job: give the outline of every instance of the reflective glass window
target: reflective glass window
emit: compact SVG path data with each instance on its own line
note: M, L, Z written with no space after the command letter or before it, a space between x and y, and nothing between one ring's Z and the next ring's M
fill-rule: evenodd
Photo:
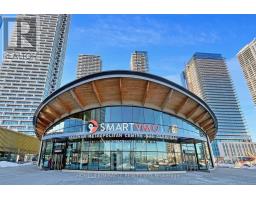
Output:
M104 140L104 143L102 140L100 143L100 151L110 151L111 147L111 141L107 140Z
M133 121L132 116L133 116L132 113L132 109L133 111L132 107L124 106L120 109L122 109L122 116L121 114L122 118L122 121L125 122L132 122Z
M121 118L122 116L121 107L112 107L110 108L111 116L111 122L121 122L122 121Z
M95 121L101 122L101 110L102 109L99 108L91 110L91 120L97 120Z
M123 162L122 167L124 171L134 170L134 157L132 156L132 152L123 152Z
M101 152L103 151L99 152L99 170L110 170L110 152L106 151L108 152Z
M144 109L144 111L145 123L155 124L153 123L155 123L154 118L154 111L150 109Z
M123 141L123 151L133 151L133 148L132 145L133 147L132 143L133 145L132 141L128 140L124 140L126 141Z
M159 152L167 152L167 147L166 142L164 142L158 141L157 143L157 147Z
M110 160L111 170L122 170L123 168L123 155L122 151L112 151L110 155L111 156Z
M99 142L95 141L90 141L89 150L90 151L99 151Z
M106 122L110 122L111 120L111 111L110 107L107 107L103 109L102 107L102 118L104 115L105 121Z
M136 171L147 171L148 169L147 156L147 152L144 152L138 151L136 152L135 153L135 167Z
M166 145L168 146L167 150L169 151L166 152L170 153L174 153L175 152L174 145L175 147L175 143L170 143Z
M88 170L98 170L99 164L99 152L96 152L92 151L90 152L89 153L89 159L88 166Z
M135 141L135 151L146 151L146 141L142 140L139 140Z
M143 108L135 107L131 108L133 109L132 113L133 117L131 118L133 118L133 122L143 123L145 122L144 117L144 113Z
M86 121L90 121L92 118L91 114L91 110L88 110L84 112L84 120Z
M153 123L161 125L163 124L162 119L162 113L157 111L154 111L154 118L155 122Z
M89 149L89 141L82 141L81 151L88 151Z
M170 115L163 113L163 124L168 126L172 124L171 118Z
M158 164L159 166L158 170L163 171L167 170L168 166L168 164L167 153L163 152L158 152Z
M116 140L118 141L114 141L114 139L111 143L111 151L122 151L122 141Z
M87 170L88 169L89 157L89 152L81 152L81 158L80 169L83 170Z
M201 143L197 143L196 146L196 150L199 164L199 168L202 169L207 169L206 158L205 152L205 148L203 144L204 143L199 142Z
M156 151L157 153L157 142L155 141L149 141L145 144L147 144L147 151Z
M178 133L183 133L183 121L181 119L177 118L176 119L176 124L178 127Z
M154 171L159 170L158 157L158 152L156 151L154 152L147 152L147 156L148 170L150 171Z
M176 153L180 153L181 151L181 145L179 143L175 143L177 144L174 144L174 152Z

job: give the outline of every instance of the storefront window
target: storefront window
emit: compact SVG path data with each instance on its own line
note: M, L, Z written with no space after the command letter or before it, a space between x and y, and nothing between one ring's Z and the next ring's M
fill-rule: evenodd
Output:
M87 141L83 140L82 142L81 151L88 151L89 149L89 141Z
M123 151L133 151L133 142L129 140L125 140L124 142L123 140Z
M111 164L111 170L115 170L114 171L118 170L122 170L123 168L123 162L122 151L118 151L120 150L116 151L112 151L111 154L111 160L110 158Z
M122 141L116 140L118 141L112 141L111 144L111 151L123 151L122 148L123 148L122 145Z
M88 169L89 157L89 153L87 152L81 152L81 156L80 169L83 170L87 170Z
M158 162L159 168L158 170L162 171L166 171L168 168L168 164L167 153L165 152L158 152Z
M158 156L158 152L157 151L155 152L147 152L147 156L148 170L150 171L154 171L159 170L159 166L157 156Z
M157 143L157 147L159 152L167 152L167 149L166 142L158 141Z
M153 141L148 141L147 144L147 149L148 153L149 151L153 151L157 152L157 142Z
M148 169L147 156L147 152L141 152L137 151L136 153L135 151L135 169L138 171L147 171Z
M100 151L104 151L105 152L110 151L111 147L111 141L105 140L101 142L100 142L99 146L100 144Z
M89 141L82 139L81 141L77 140L67 142L67 147L65 142L44 142L43 145L44 152L42 155L43 167L50 168L49 161L51 158L53 163L52 169L55 169L57 165L59 166L63 165L64 168L74 170L123 170L127 171L134 170L138 171L157 170L161 171L174 170L197 170L208 169L211 165L211 160L206 142L198 142L194 144L188 143L181 144L164 141L142 140L107 140ZM59 158L65 158L62 163L56 163ZM61 150L66 146L65 157L61 156L65 152Z
M135 145L135 151L146 151L146 141L142 140L138 140L136 141L135 142L136 147Z
M52 153L53 148L53 144L50 140L49 142L44 142L44 148L46 149L44 149L42 166L46 168L51 167ZM49 162L50 159L50 164Z
M99 142L97 141L90 141L89 150L90 151L99 151Z
M73 115L66 119L58 123L46 133L63 132L68 133L84 132L88 133L87 123L91 120L96 120L98 124L103 123L114 123L114 125L121 122L126 123L157 124L159 128L157 133L171 134L172 126L176 125L179 131L174 135L179 140L170 140L159 138L154 139L150 137L144 140L140 137L136 139L132 137L123 138L123 136L115 140L105 137L88 139L88 138L72 140L66 138L58 143L56 140L52 140L44 141L42 147L42 153L40 163L44 168L49 168L49 161L63 160L63 167L67 169L86 170L141 170L145 171L150 170L158 170L162 171L169 170L188 170L207 169L212 166L209 150L204 132L189 122L175 116L151 109L132 106L114 106L89 110ZM54 154L60 154L59 157Z
M134 159L133 152L123 152L123 170L125 171L134 170Z
M110 152L108 151L103 151L99 152L99 170L110 170Z
M99 161L100 153L98 152L90 151L89 153L89 157L88 170L98 170L99 166Z

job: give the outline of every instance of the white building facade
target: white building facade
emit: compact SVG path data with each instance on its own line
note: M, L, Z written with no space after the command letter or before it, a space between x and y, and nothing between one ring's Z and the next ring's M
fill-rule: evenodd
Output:
M212 144L212 148L215 156L219 158L220 154L218 147L218 142L246 142L251 141L250 137L247 133L243 116L241 110L234 88L232 81L230 76L224 59L221 54L201 53L195 53L191 59L188 63L185 69L184 74L186 82L188 89L200 97L208 104L215 114L217 118L218 122L218 130L217 135L215 139Z
M36 109L43 99L57 89L60 85L62 74L70 21L70 16L54 14L55 15L18 15L10 41L8 46L4 53L3 62L0 68L0 126L9 129L25 133L29 135L34 135L34 131L32 123L33 116ZM17 28L18 21L24 19L37 24L29 33L26 40L34 42L36 49L31 49L25 50L29 45L25 41L21 41L24 47L17 48L17 43L18 39ZM22 31L27 31L28 26L24 25ZM30 23L30 27L34 25Z
M244 76L246 80L255 105L256 105L256 39L254 39L254 40L241 49L237 55L239 61L244 74Z
M234 161L242 160L248 157L256 157L256 143L250 142L220 142L222 143L218 143L219 153L220 151L220 157L223 158L224 161L231 161L236 162Z

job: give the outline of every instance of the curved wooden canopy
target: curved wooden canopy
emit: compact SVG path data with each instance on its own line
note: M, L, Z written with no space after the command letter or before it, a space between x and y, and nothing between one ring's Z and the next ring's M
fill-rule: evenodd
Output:
M118 105L133 105L151 108L173 114L192 122L205 131L211 140L215 137L217 130L217 120L213 112L203 100L184 88L168 80L158 76L146 73L130 71L107 71L94 74L78 79L68 84L57 90L45 99L40 105L34 115L34 126L36 134L40 139L49 127L60 120L74 113L80 112L84 110L105 106Z
M0 151L5 152L10 152L16 154L20 154L18 153L25 154L38 154L38 152L40 148L40 143L36 137L27 135L26 134L7 129L0 127Z

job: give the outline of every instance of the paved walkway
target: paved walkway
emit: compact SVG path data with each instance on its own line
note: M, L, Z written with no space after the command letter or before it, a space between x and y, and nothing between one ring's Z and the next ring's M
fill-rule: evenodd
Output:
M78 172L56 171L46 171L38 169L37 166L21 166L23 167L0 168L0 184L5 185L19 185L25 184L32 185L36 184L65 185L103 185L119 184L140 185L162 185L177 184L181 185L194 184L210 185L223 184L256 184L256 169L242 169L218 168L210 172L194 172L170 173L166 172L154 173L132 173L134 172L129 173L97 172Z

